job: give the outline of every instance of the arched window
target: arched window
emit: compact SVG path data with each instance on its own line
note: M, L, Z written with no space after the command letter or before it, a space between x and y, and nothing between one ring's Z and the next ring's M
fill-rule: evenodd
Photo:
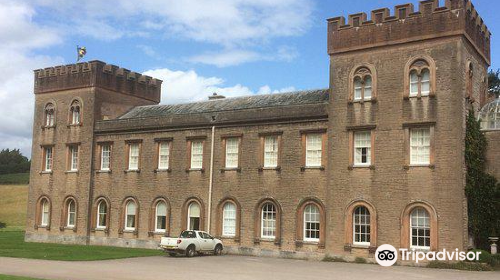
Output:
M53 127L55 124L55 107L52 103L48 103L45 107L45 112L44 110L45 118L45 127Z
M96 222L96 228L101 229L105 229L107 226L107 221L108 209L107 202L103 199L101 199L98 203L97 209Z
M200 205L196 202L191 202L188 207L188 212L187 229L192 230L200 230L200 220L201 214Z
M304 210L304 227L303 225L304 231L304 241L309 241L318 242L320 238L320 210L316 205L312 204L308 204Z
M167 213L167 206L165 202L161 201L159 201L156 205L156 211L155 218L156 216L155 223L155 231L158 232L164 232L166 231Z
M269 203L265 203L262 207L261 214L261 238L270 239L274 239L276 236L276 221L277 213L276 208L274 204L267 202Z
M236 233L236 206L234 203L230 202L226 202L224 205L223 210L223 216L222 235L225 236L230 237L234 237Z
M433 95L434 88L435 74L435 68L434 63L429 57L424 58L420 58L411 60L406 69L407 81L406 83L407 87L405 95L407 97L420 97Z
M359 67L354 74L353 85L353 101L372 100L372 73L368 68L364 67Z
M66 224L68 228L72 228L75 227L76 221L76 204L74 200L73 199L69 199L67 202L67 208L66 206L67 212L67 222Z
M78 100L74 100L71 105L70 110L70 124L75 125L77 125L81 123L81 108L80 103Z
M370 213L368 209L364 206L359 206L355 208L353 215L353 244L358 245L362 245L369 246L370 244L371 225L370 222Z
M467 81L467 98L469 98L471 102L472 101L473 95L473 77L474 75L473 66L472 62L468 62Z
M125 222L125 230L135 230L136 228L136 204L134 201L130 200L129 200L126 205Z
M478 116L478 117L481 122L481 129L486 130L495 130L500 129L500 97L499 97L484 106L481 110Z
M410 215L410 244L411 248L420 249L430 249L431 244L431 240L430 219L429 214L424 208L420 207L415 207L417 208L413 209Z
M40 226L44 226L45 227L49 225L50 221L50 205L49 201L45 198L41 201L41 209Z

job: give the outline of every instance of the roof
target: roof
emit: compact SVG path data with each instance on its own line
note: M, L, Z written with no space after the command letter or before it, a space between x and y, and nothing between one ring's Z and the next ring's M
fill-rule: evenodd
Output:
M118 119L146 118L188 114L198 114L218 112L244 110L248 109L275 108L298 105L315 104L324 104L328 102L329 98L329 94L328 89L321 89L317 90L310 90L276 94L256 95L232 98L218 99L206 101L181 104L165 105L152 105L135 107Z

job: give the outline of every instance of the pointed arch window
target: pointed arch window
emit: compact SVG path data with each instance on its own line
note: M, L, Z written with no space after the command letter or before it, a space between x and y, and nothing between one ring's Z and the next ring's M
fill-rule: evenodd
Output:
M72 228L75 227L76 223L76 203L73 199L69 199L67 203L67 224L66 224L68 228Z
M45 115L45 127L54 127L55 125L55 107L53 103L48 103L45 107L44 113Z
M135 202L131 200L129 200L126 205L126 207L125 212L126 210L125 217L125 230L135 230L136 228L136 217L137 207Z
M74 100L71 104L70 111L70 124L74 125L78 125L81 124L81 106L79 101L78 100Z
M50 204L48 200L47 199L43 199L41 205L41 213L40 226L48 226L50 222Z
M155 226L155 232L164 232L166 231L167 213L167 204L163 201L159 201L156 205Z
M108 209L107 202L103 199L101 199L98 204L97 209L96 224L96 228L100 229L104 229L107 227L107 223Z
M408 67L406 71L407 75L407 89L405 90L406 94L405 93L406 97L421 97L432 96L434 92L435 84L435 69L434 62L429 59L425 59L424 58L413 60L413 61Z
M367 101L372 99L373 85L372 86L373 80L372 73L368 68L364 67L360 67L354 74L353 85L353 101L357 102L362 101Z
M189 205L188 210L188 215L187 226L188 230L200 230L200 224L201 212L200 205L196 202L192 201Z

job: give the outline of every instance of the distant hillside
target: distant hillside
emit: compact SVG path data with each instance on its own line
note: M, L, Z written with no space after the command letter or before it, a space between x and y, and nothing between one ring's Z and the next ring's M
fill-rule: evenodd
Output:
M0 185L13 185L11 184L18 185L25 185L29 184L29 173L18 173L14 174L4 174L0 175Z
M26 220L27 203L28 195L28 185L0 185L0 222L5 224L8 230L12 229L15 230L22 230L25 228Z

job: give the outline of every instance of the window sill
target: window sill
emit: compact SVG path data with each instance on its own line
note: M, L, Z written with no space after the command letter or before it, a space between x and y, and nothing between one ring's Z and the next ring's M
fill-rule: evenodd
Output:
M408 165L406 165L403 167L406 171L407 170L415 168L424 168L435 169L435 165L431 164L412 164Z
M64 231L68 230L71 231L76 232L76 228L77 230L76 226L66 226L58 228L61 230L59 231Z
M235 167L237 168L224 168L220 169L221 174L222 173L229 172L236 172L240 173L241 172L241 168L239 167Z
M64 174L77 174L80 172L77 170L69 170L64 172L66 173Z
M96 173L111 173L111 170L97 170Z
M351 248L356 249L368 249L370 248L370 244L357 244L355 243L351 245Z
M105 227L97 227L92 230L94 231L101 231L107 233L108 231L109 230Z
M33 228L37 229L41 229L50 230L50 225L35 225L35 227Z
M169 168L165 169L156 169L152 172L157 173L168 172L169 174L172 170Z
M260 172L267 171L275 171L280 172L281 170L281 166L276 166L278 167L261 167L257 170Z
M304 166L299 169L303 172L307 170L317 170L324 171L325 169L325 167L323 166Z
M377 103L377 99L375 98L370 98L372 99L360 100L351 100L347 103L350 105L356 104L359 103L357 104L372 103Z
M166 236L166 230L164 231L149 231L148 234L149 237L156 236Z
M42 131L43 130L48 129L46 130L50 129L54 129L57 127L54 125L52 126L41 126Z
M192 172L199 172L204 173L205 171L205 169L203 168L188 168L184 171L187 173Z
M427 252L431 251L431 248L429 247L422 247L410 246L409 250L416 251Z
M51 174L54 172L52 171L42 171L38 173L41 175L46 174Z
M404 99L406 100L415 99L430 98L434 98L435 96L435 95L430 93L427 95L423 95L409 96L405 96Z
M82 123L77 123L79 124L68 124L67 126L68 128L75 127L81 127L82 125Z
M140 173L140 169L127 169L129 170L124 170L124 173Z
M373 165L350 165L349 167L348 165L348 170L361 169L366 169L375 170L375 166Z

